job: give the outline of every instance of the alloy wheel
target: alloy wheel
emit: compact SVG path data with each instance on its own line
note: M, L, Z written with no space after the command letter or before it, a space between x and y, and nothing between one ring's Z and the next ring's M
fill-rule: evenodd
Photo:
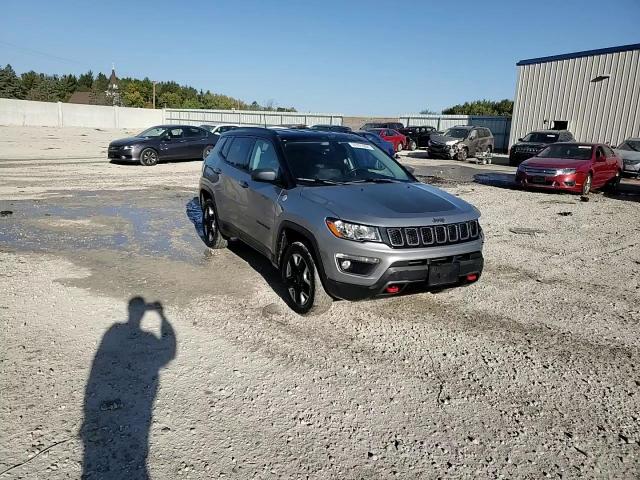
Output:
M142 152L142 161L143 165L150 166L152 166L156 164L158 160L158 156L156 152L151 149L147 149Z
M213 244L217 230L215 215L215 211L212 205L207 205L203 212L203 228L205 237L209 244Z
M286 264L285 277L288 292L294 303L300 307L304 307L310 300L312 293L312 285L311 270L303 256L298 253L293 253Z
M591 189L592 179L592 175L590 174L589 173L583 184L582 193L582 195L588 195Z

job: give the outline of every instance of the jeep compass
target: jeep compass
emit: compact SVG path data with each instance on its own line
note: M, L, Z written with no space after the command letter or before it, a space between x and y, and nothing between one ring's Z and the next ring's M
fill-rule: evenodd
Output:
M479 279L483 268L483 234L478 222L479 211L468 203L439 189L418 182L409 171L374 145L354 134L304 130L241 128L223 134L203 164L199 194L203 215L203 232L207 246L222 249L230 239L239 239L267 257L280 272L287 291L286 299L292 309L301 314L319 313L328 309L333 299L357 300L420 291L431 291L473 283Z

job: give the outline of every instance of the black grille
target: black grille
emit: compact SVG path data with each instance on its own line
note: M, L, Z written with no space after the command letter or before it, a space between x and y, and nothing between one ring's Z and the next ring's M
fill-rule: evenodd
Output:
M475 220L471 221L444 225L418 227L388 228L386 230L389 245L395 248L411 248L437 246L466 242L475 240L479 238L480 230L478 222Z

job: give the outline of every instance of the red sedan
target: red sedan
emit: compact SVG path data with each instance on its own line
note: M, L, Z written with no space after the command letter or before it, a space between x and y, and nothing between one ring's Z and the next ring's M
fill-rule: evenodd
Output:
M407 148L407 137L404 135L393 129L383 128L375 128L367 130L380 136L384 140L393 144L395 152L399 152L403 150L403 148Z
M587 195L591 189L597 189L608 185L614 188L619 184L623 165L622 161L609 146L602 144L572 143L555 143L546 148L536 156L522 162L518 168L515 181L523 187L531 187L569 191Z

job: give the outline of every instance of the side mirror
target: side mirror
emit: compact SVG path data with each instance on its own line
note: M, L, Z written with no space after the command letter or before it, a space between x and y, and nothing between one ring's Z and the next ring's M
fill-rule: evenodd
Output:
M259 182L272 183L276 181L277 175L275 171L271 169L259 169L252 171L251 176L252 180Z
M523 141L523 138L517 138L519 139L516 141L521 142Z

